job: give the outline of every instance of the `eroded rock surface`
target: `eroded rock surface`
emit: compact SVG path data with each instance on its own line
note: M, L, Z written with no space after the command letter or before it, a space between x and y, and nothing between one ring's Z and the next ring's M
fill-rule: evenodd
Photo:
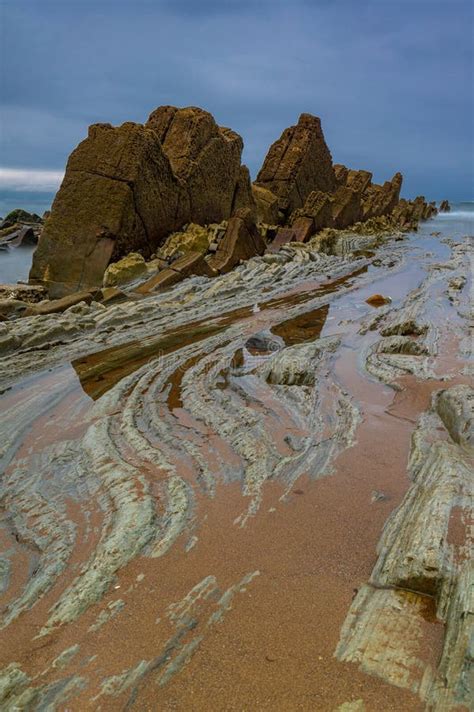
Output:
M185 185L189 202L189 210L185 212L193 222L203 225L214 222L218 223L230 216L236 201L241 208L250 207L250 180L246 168L241 172L241 157L243 142L240 136L230 129L218 126L211 114L197 107L191 107L180 109L170 106L162 106L155 110L148 119L146 126L154 131L158 137L164 152L168 158L175 174Z
M468 384L469 242L458 236L446 243L421 224L420 233L381 239L381 225L391 228L390 216L339 234L331 228L270 252L250 208L238 211L227 223L188 230L188 249L179 251L175 232L166 245L168 255L147 262L146 290L104 288L77 302L62 302L63 310L0 323L0 596L0 704L1 708L205 709L253 700L269 708L421 710L426 703L441 712L453 712L469 701L470 635L472 616L469 565L472 390ZM218 275L200 246L212 235L216 257L236 266ZM281 227L303 235L309 216L295 215L295 224ZM380 291L392 300L375 310L365 300ZM352 177L360 190L368 176Z
M73 152L68 161L65 177L54 201L51 213L34 254L30 280L45 283L52 297L62 296L65 292L100 286L104 272L109 262L139 248L149 255L164 237L182 224L187 213L186 194L183 184L175 175L155 132L138 124L126 123L119 127L103 124L91 125L88 137Z
M434 396L432 409L422 416L412 439L409 474L413 482L402 502L386 523L378 548L378 558L369 582L358 594L343 628L336 653L342 660L356 662L369 671L381 676L398 686L412 688L436 710L449 710L468 705L470 696L470 637L474 620L472 604L472 539L467 525L474 506L474 493L472 479L472 462L459 442L459 434L472 419L473 389L465 384L441 391ZM442 656L438 670L410 657L416 638L422 636L419 614L425 604L426 597L433 601L439 619L446 621L446 634ZM442 431L449 434L447 439L434 439L432 434ZM465 526L462 538L453 534L453 529Z
M279 207L287 216L294 210L302 207L309 193L315 189L330 193L335 187L335 179L331 155L324 138L320 119L310 114L301 114L297 125L285 129L280 138L271 146L257 177L256 184L274 193L279 199Z
M117 128L105 123L90 126L88 138L75 149L69 159L64 180L56 196L51 213L34 256L29 280L45 284L54 298L75 290L100 286L107 265L132 251L140 251L148 258L166 237L187 222L196 222L203 225L227 219L236 208L256 210L247 169L240 164L243 140L230 129L219 127L209 113L194 107L183 109L166 106L153 111L145 126L128 122Z

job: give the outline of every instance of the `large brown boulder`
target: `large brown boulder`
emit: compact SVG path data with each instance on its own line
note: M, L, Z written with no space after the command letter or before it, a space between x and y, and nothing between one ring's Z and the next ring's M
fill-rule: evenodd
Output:
M253 219L252 212L248 209L241 209L229 220L226 231L220 243L216 254L209 262L211 268L221 274L228 272L234 267L238 265L240 261L249 259L254 256L263 254L267 245L258 230Z
M285 129L279 139L271 146L255 183L269 190L279 197L279 207L288 217L294 209L302 207L309 193L314 190L332 192L336 185L331 155L324 138L320 119L310 114L301 114L297 125Z
M126 123L117 128L107 124L97 124L90 127L88 136L72 153L67 164L65 177L53 203L52 211L43 231L33 258L30 280L45 283L53 297L87 288L101 286L104 272L110 261L117 259L131 251L141 250L148 256L165 236L180 226L188 212L187 197L183 184L174 174L155 132L138 124Z
M211 114L197 107L178 108L170 106L163 106L156 109L149 117L146 126L155 131L170 162L174 172L185 184L189 197L190 209L189 220L202 225L215 222L219 223L231 215L237 190L240 204L236 207L252 207L244 203L243 194L251 195L250 180L247 172L241 173L241 155L243 147L242 137L230 129L218 126Z
M241 166L242 139L230 129L219 127L209 113L197 108L161 107L152 113L146 125L126 123L119 127L103 124L90 126L88 138L74 150L69 159L64 180L55 200L33 259L29 280L46 284L54 297L86 288L100 286L107 265L134 250L148 258L168 235L191 221L203 225L228 219L239 208L249 208L256 218L256 206L253 198L249 173L245 166Z

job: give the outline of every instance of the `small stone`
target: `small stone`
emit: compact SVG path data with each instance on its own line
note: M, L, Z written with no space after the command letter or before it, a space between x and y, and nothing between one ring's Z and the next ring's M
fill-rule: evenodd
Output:
M377 307L385 305L391 303L391 298L384 296L380 294L375 294L366 299L366 301L369 305Z

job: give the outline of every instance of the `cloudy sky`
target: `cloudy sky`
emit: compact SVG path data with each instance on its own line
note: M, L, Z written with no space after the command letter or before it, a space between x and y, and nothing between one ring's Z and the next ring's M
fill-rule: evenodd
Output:
M19 185L48 189L59 180L69 153L85 135L90 122L144 121L153 108L161 104L198 105L210 110L220 124L230 126L244 137L244 159L255 176L270 143L304 111L319 115L335 162L372 170L375 179L383 181L400 169L405 176L404 195L410 197L422 193L435 200L446 196L454 200L473 199L473 1L465 0L93 0L0 0L0 130L0 187Z

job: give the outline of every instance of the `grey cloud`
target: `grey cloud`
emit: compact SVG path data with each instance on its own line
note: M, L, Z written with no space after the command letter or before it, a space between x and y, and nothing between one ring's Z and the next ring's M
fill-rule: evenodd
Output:
M472 189L473 101L470 86L472 79L471 2L462 0L407 1L315 2L184 0L162 2L106 0L66 2L3 0L1 94L2 147L0 161L2 165L61 169L70 150L84 137L88 123L99 121L145 120L149 112L158 104L199 105L211 111L219 122L240 132L245 142L245 159L255 175L270 143L305 110L320 115L334 160L369 169L382 181L399 169L406 175L405 194L426 193L433 197L470 198Z

